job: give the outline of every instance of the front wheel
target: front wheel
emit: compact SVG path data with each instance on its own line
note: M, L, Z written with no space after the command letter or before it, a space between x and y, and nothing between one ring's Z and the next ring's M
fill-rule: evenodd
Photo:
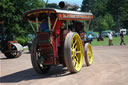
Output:
M82 42L80 37L77 33L71 32L67 34L64 45L64 55L65 63L67 67L71 73L75 73L80 71L82 67L83 63L83 47Z
M4 53L4 55L8 58L16 58L20 57L20 56L22 53L22 51L17 51L19 52L12 52Z
M93 60L93 53L91 44L87 43L85 45L85 57L84 55L85 59L86 65L89 66L92 64Z
M34 69L37 73L42 74L47 73L50 69L50 65L43 65L43 58L40 54L39 48L38 45L38 41L36 37L33 41L32 45L31 54L31 59L32 65Z

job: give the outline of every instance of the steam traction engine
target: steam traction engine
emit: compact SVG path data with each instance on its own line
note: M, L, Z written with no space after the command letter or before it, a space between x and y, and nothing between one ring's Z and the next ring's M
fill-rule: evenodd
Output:
M33 43L31 53L31 59L34 70L38 73L47 73L52 65L57 65L62 64L67 67L70 72L73 73L78 72L81 70L83 63L84 59L85 61L87 66L91 65L93 60L93 57L92 48L90 44L85 42L85 34L84 29L86 21L90 22L93 17L92 13L88 13L73 11L66 10L52 9L44 8L46 9L39 9L27 11L24 15L24 20L28 21L32 27L36 32L36 37L33 41ZM48 20L48 24L49 30L48 32L40 32L39 29L39 24L43 21L41 20L46 19ZM55 33L57 26L59 26L61 25L57 23L61 21L63 25L64 26L60 27L60 33L58 34ZM64 6L64 3L59 4ZM36 23L36 27L34 24L31 23ZM53 20L54 18L54 22L52 22Z

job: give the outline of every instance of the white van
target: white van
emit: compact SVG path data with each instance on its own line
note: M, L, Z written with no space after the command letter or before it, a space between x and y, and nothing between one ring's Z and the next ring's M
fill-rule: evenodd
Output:
M120 29L120 34L123 30L123 34L126 34L127 30L125 29Z

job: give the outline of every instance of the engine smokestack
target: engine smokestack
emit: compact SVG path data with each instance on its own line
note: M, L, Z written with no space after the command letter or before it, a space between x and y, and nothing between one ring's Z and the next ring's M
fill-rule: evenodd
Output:
M66 2L62 1L60 3L59 1L59 6L61 9L72 10L76 10L80 7L78 5L74 4L70 4Z

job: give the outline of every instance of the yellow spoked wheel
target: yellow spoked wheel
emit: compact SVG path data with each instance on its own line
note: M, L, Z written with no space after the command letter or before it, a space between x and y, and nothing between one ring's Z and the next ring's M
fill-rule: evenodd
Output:
M92 46L88 43L86 43L85 46L85 61L87 66L90 66L92 64L93 60L93 55Z
M71 32L67 34L65 41L64 47L64 51L65 57L64 56L65 62L65 63L70 72L74 73L75 72L79 72L81 70L83 63L83 47L82 42L80 37L77 33Z

